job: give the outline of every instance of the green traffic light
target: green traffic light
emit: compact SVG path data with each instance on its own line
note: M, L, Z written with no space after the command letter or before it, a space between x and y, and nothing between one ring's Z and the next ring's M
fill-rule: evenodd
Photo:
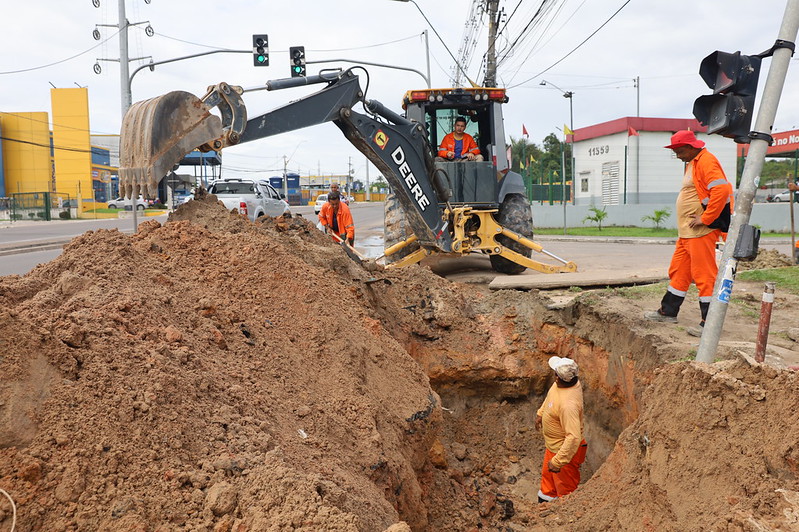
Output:
M302 72L302 67L300 66L294 66L293 68L295 73L296 72L298 73Z
M264 63L266 61L266 57L263 55L258 55L257 57L257 61L260 63Z

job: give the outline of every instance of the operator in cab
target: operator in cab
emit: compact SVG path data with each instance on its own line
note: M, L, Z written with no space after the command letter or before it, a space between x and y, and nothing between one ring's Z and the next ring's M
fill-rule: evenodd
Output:
M318 216L321 224L325 232L329 234L335 235L342 241L348 242L350 246L354 245L354 240L355 232L353 219L349 207L341 201L341 194L337 191L331 191L328 195L327 202L322 206Z
M466 118L462 116L458 116L454 123L454 131L445 135L438 149L438 154L437 161L483 161L484 159L473 137L465 132L467 123Z

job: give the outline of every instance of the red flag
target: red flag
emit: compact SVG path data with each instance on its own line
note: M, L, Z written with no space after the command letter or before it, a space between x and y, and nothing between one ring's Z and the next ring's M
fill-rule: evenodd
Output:
M522 133L523 131L523 136L528 137L529 137L528 132L526 129L525 125L523 123Z
M639 132L630 126L628 128L628 137L631 136L639 136Z

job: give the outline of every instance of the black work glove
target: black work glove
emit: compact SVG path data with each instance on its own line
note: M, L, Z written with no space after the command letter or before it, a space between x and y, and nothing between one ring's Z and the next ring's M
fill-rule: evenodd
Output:
M354 246L354 237L346 240L348 241L348 242L350 246Z

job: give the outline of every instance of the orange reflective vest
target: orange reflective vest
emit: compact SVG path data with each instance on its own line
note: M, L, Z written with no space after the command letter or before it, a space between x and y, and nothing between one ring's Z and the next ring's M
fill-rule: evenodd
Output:
M717 158L711 153L704 149L691 161L692 167L692 176L698 197L705 209L701 217L702 223L714 229L721 229L723 233L728 230L730 218L734 207L733 187L727 179ZM721 224L722 220L726 223L726 228Z
M338 236L343 239L354 239L354 222L350 211L347 205L340 201L336 218L338 229ZM321 208L318 216L322 225L326 227L328 231L332 232L334 215L333 208L328 201Z
M448 133L443 139L438 151L438 157L447 158L447 151L455 152L455 139L453 133ZM464 133L462 141L463 151L460 155L464 155L470 152L475 155L479 155L480 151L476 143L471 135ZM459 156L456 153L456 158Z

